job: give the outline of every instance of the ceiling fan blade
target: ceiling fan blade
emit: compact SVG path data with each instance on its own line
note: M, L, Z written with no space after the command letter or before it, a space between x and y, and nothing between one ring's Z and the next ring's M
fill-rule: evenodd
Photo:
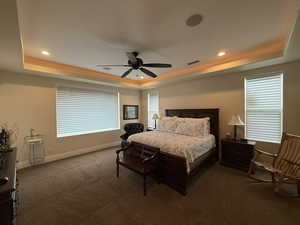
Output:
M126 53L128 58L129 58L129 61L133 64L135 64L137 61L136 57L133 52L128 52Z
M154 78L158 77L157 76L157 75L150 71L144 68L140 68L141 71L145 73L145 74Z
M144 67L148 67L161 68L169 68L173 66L170 64L156 63L146 63L148 64L143 64Z
M127 76L133 69L132 68L128 70L121 76L123 78Z
M131 65L95 65L98 67L128 67Z

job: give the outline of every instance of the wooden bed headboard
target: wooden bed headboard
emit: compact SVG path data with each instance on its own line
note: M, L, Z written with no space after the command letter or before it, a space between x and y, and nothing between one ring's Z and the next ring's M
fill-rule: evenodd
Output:
M166 112L166 116L170 117L175 116L185 118L200 118L209 117L210 119L210 133L214 135L216 140L216 145L218 149L219 143L219 109L217 108L213 109L168 109L164 112Z

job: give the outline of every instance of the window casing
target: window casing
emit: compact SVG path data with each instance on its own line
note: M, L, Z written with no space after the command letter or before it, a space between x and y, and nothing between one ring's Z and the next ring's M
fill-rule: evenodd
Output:
M86 134L120 129L119 112L119 93L111 93L103 91L88 89L69 87L58 87L56 94L56 110L57 132L57 137L62 137Z
M245 78L245 118L246 124L245 129L246 139L261 141L265 142L280 143L283 127L282 129L283 105L283 74L281 73L267 76L255 77L249 77Z
M149 92L148 95L148 127L154 128L155 126L155 122L152 118L155 113L159 114L159 93L157 92Z

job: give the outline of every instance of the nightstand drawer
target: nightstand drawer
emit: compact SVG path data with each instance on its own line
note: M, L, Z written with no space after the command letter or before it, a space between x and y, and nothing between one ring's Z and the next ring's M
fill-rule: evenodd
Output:
M244 147L239 145L235 146L229 145L225 143L223 144L222 145L222 155L227 156L225 155L229 155L231 157L235 156L239 158L243 157L250 158L248 157L252 158L253 154L253 150L252 149L242 148Z

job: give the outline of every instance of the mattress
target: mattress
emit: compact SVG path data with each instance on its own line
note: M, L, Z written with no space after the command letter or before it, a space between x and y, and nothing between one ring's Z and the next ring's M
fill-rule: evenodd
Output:
M128 138L129 141L133 141L160 148L160 151L186 158L187 168L187 172L191 171L190 170L190 164L191 164L204 154L215 147L215 139L214 135L210 135L203 137L195 137L177 134L169 132L154 131L139 133L132 135Z

